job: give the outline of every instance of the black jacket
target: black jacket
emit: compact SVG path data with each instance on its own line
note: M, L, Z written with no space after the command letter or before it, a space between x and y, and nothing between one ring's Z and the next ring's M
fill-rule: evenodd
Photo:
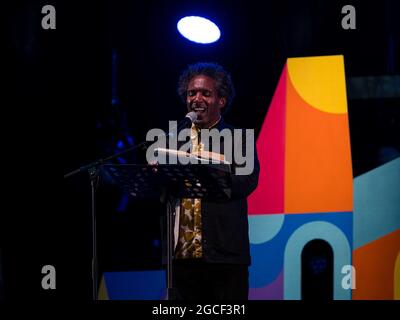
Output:
M231 166L232 170L232 192L230 200L218 201L208 201L203 199L201 203L203 259L207 262L214 263L251 264L248 228L248 221L247 198L257 187L259 174L259 164L256 149L254 144L254 169L252 173L248 175L234 175L237 165L234 161ZM222 118L215 128L221 130L225 129L232 130L235 128L225 123ZM246 142L244 134L243 135L242 144L245 151ZM223 145L221 142L221 153L224 154Z

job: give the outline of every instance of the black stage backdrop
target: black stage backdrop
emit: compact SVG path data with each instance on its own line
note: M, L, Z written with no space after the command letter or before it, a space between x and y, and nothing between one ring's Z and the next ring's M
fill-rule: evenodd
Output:
M1 297L6 299L27 298L91 300L91 239L90 186L87 174L83 173L61 181L60 175L116 151L118 146L141 142L150 128L167 128L168 120L180 120L186 112L176 93L176 86L180 71L188 64L200 61L216 61L232 72L237 94L226 120L235 125L254 129L258 135L284 64L288 57L344 54L347 82L360 77L393 77L399 74L399 1L279 1L62 1L3 1L7 35L2 40L6 53L2 58L5 72L2 111L3 206L1 213ZM159 216L162 209L157 202L126 200L121 192L113 186L101 184L99 190L98 230L99 272L159 268L161 263ZM400 152L399 135L399 96L377 96L366 99L348 92L354 176L359 175L383 163ZM176 23L180 17L192 14L204 15L214 20L223 31L220 42L206 46L190 43L176 32ZM41 289L41 267L52 264L57 270L57 290ZM343 30L341 8L347 4L354 5L357 14L356 30ZM41 8L48 4L54 5L56 12L56 30L43 30ZM129 154L130 160L143 161L143 154Z

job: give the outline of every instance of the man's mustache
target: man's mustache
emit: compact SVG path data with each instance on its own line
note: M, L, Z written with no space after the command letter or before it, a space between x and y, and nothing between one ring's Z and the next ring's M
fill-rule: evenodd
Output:
M190 105L190 109L192 109L192 110L196 108L207 108L208 106L207 104L203 103L193 103Z

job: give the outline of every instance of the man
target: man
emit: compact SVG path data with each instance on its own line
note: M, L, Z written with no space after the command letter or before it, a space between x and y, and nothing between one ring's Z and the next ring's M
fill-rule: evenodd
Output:
M177 289L178 297L185 300L214 299L220 300L247 299L249 286L248 279L248 267L250 263L248 228L247 198L255 189L258 183L259 165L254 146L254 153L250 155L250 160L254 162L254 170L249 175L238 175L234 173L235 163L232 163L232 194L230 199L226 201L210 201L206 199L182 199L175 216L175 248L173 262L173 287ZM222 116L230 105L234 96L234 88L230 76L220 65L213 63L198 63L188 67L180 76L178 88L178 93L186 104L188 110L197 112L197 118L192 127L192 151L211 151L201 149L205 146L200 140L201 130L215 128L220 131L224 129L233 130L234 128L224 122ZM245 147L246 142L244 138L241 147Z

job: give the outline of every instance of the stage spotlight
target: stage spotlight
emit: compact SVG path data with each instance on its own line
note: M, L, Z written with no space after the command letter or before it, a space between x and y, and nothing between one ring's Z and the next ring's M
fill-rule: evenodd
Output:
M203 44L207 44L215 42L219 39L221 34L219 29L217 25L211 21L205 18L197 16L188 16L179 20L177 24L177 28L181 35L189 40L194 42Z

